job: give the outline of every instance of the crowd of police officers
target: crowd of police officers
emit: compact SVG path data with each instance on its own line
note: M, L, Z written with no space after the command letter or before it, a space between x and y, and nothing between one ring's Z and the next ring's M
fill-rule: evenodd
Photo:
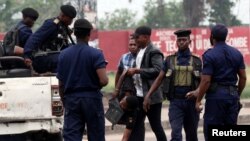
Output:
M152 119L160 120L159 112L153 110L156 106L161 108L161 104L164 99L158 99L159 103L154 103L157 90L157 96L159 91L170 101L169 112L169 119L172 131L171 136L171 141L182 141L182 127L184 128L187 141L197 141L197 131L199 119L199 114L203 107L201 103L202 98L206 93L206 97L204 120L204 131L205 139L208 140L208 135L209 125L236 125L240 106L240 96L246 84L246 76L244 60L242 54L235 48L225 43L228 32L227 27L222 24L218 24L211 28L211 32L210 39L212 48L207 50L202 56L202 59L192 53L189 48L191 42L190 35L192 30L179 30L175 32L178 51L164 59L160 50L156 49L150 40L151 28L147 26L140 26L135 30L134 39L139 48L135 62L134 68L128 68L128 75L132 76L134 80L136 88L136 94L141 104L139 113L143 112L143 116L136 117L136 122L141 124L140 120L145 120L146 115ZM65 109L63 133L64 141L81 141L83 136L84 128L87 127L87 135L89 141L105 141L105 136L104 111L103 106L101 89L108 84L108 78L106 72L106 67L107 63L101 50L90 47L88 43L92 26L86 19L76 19L73 31L77 39L75 44L71 37L72 31L68 26L71 24L77 13L74 7L70 5L62 5L60 8L60 14L56 17L45 20L41 27L35 32L32 35L30 29L38 16L38 12L31 8L22 10L24 17L29 19L18 24L32 23L20 28L27 31L20 32L20 37L29 37L19 45L23 50L21 56L24 56L25 64L33 69L38 73L52 72L56 73L59 80L60 94ZM165 134L153 128L158 141L166 140ZM145 134L138 140L138 134L132 135L128 140L144 141ZM145 127L138 124L135 124L137 131ZM163 128L159 123L156 127ZM150 109L153 114L149 114Z

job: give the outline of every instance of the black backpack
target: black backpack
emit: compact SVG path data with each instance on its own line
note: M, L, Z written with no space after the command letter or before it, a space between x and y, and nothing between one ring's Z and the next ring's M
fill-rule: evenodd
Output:
M14 49L15 45L18 45L19 43L19 39L18 34L20 29L26 26L27 25L19 25L21 26L16 26L10 29L12 30L8 31L4 37L2 47L4 57L5 56L10 56L14 55Z

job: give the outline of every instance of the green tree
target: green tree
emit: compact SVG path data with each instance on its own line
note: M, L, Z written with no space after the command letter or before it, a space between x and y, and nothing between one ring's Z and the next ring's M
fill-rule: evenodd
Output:
M146 25L150 26L153 28L168 28L181 27L185 26L185 22L184 13L182 6L182 2L179 2L171 1L167 3L166 3L163 1L159 1L155 2L154 0L148 0L145 5L144 7L145 15L143 21L144 21Z
M183 6L184 12L183 10L185 17L185 23L187 27L198 27L200 24L204 19L206 15L205 4L205 0L183 0Z
M0 32L3 32L7 30L12 24L13 26L16 21L17 20L12 19L13 14L19 12L19 7L17 4L18 7L13 7L13 6L15 2L16 1L10 0L1 0L0 3L0 14L1 12L0 17Z
M98 29L103 30L112 30L129 29L134 28L136 24L136 22L135 18L136 14L132 12L127 9L118 9L113 12L114 13L108 14L107 13L105 18L98 19Z
M207 2L210 6L211 9L209 13L210 18L209 19L210 24L217 23L222 23L228 26L241 25L241 21L237 19L235 15L232 14L231 9L231 8L235 6L235 3L233 1L227 0L208 0Z
M20 16L18 16L18 14L22 9L27 7L31 7L35 9L39 12L39 17L35 24L34 30L35 29L41 25L45 19L54 17L58 15L60 11L60 7L62 4L62 0L1 0L0 5L0 30L1 32L5 32L7 31L19 21L20 21L22 17Z

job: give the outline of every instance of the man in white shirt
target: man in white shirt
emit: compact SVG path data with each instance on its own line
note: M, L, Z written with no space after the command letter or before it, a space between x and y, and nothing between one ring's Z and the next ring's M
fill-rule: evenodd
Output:
M167 141L166 136L161 123L161 111L163 98L161 93L158 89L150 98L151 102L150 109L146 111L143 110L143 105L144 97L147 93L151 85L158 75L162 67L163 63L163 55L161 51L152 44L150 39L151 33L151 28L147 26L139 26L135 31L135 36L137 45L140 49L137 55L136 60L136 68L129 68L127 74L133 77L135 82L136 92L137 97L139 101L139 110L137 114L136 122L130 137L128 141L144 141L145 135L145 130L144 123L146 115L150 123L152 129L155 134L157 141Z

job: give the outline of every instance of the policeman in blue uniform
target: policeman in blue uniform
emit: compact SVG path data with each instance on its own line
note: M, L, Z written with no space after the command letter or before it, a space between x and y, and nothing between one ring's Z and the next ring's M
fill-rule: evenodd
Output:
M103 95L100 90L108 83L108 78L106 74L106 62L103 53L98 49L89 46L88 43L92 26L87 20L83 19L77 19L74 24L74 33L77 39L77 44L69 47L63 50L60 54L58 62L58 70L57 77L59 80L59 93L63 102L65 110L64 120L63 135L64 141L82 141L85 124L87 125L87 133L89 141L105 141L105 127L104 112L102 100Z
M5 55L9 56L15 55L22 56L23 54L23 49L25 44L29 37L32 33L32 29L31 28L33 27L34 23L37 19L39 16L38 12L35 9L31 8L27 7L29 8L25 8L21 11L23 17L21 21L13 28L11 29L13 32L15 28L17 30L17 34L15 37L11 36L11 39L16 41L13 47L11 45L11 47L6 44L5 49L6 53ZM9 37L5 37L4 40L4 42L8 43L7 39Z
M237 118L239 110L239 99L242 92L245 86L246 80L246 76L244 60L242 54L235 48L225 43L226 38L228 33L228 30L226 26L222 24L216 24L211 30L210 40L213 48L206 51L203 55L203 67L200 86L195 92L199 95L196 102L196 108L198 111L202 111L201 101L206 92L206 98L204 118L204 130L205 140L208 141L208 125L237 125Z
M20 50L18 53L18 51L14 54L21 55L23 54L23 48L30 35L32 34L32 32L31 28L33 27L34 23L37 19L39 16L38 12L35 9L31 8L26 8L22 10L23 19L22 21L18 23L17 27L20 29L18 33L18 37L19 43L18 41L17 46L20 46L22 48L20 53Z
M72 24L72 20L76 17L76 11L74 7L70 5L62 5L61 8L61 12L59 16L51 19L46 20L40 28L31 36L30 37L24 47L24 56L26 65L31 66L31 63L35 71L39 73L52 72L56 72L58 56L59 54L58 52L62 49L68 46L68 38L70 35L68 25Z
M153 93L161 84L162 80L165 84L163 90L168 89L166 96L170 101L169 112L169 119L171 127L172 132L171 133L171 141L182 141L182 126L186 134L186 141L197 141L198 139L197 135L197 131L199 119L199 114L195 108L195 95L187 94L189 91L194 90L198 87L199 81L199 73L202 67L201 59L195 55L190 52L189 46L191 42L190 38L191 30L179 30L173 33L178 37L176 42L178 47L178 51L172 55L168 56L167 57L164 62L163 68L151 87L144 100L144 109L147 109L149 104L149 98ZM170 80L166 82L162 79Z

